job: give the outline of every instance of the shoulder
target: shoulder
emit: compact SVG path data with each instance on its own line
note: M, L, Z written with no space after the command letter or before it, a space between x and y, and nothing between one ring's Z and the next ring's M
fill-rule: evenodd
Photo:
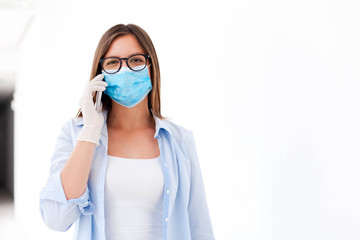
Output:
M197 158L197 154L196 145L194 137L193 131L190 130L180 125L175 123L170 120L165 120L167 125L167 127L173 140L179 148L179 149L187 159L194 162L194 158Z
M179 145L181 145L189 141L192 141L193 137L193 132L187 128L172 121L172 120L165 119L163 120L166 124L166 127L169 132Z
M77 118L73 117L75 118L68 118L63 124L63 128L66 129L73 129L83 125L83 119L81 117Z
M63 122L60 133L61 136L65 136L66 135L69 139L69 137L74 138L81 129L83 125L83 121L82 118L68 118Z

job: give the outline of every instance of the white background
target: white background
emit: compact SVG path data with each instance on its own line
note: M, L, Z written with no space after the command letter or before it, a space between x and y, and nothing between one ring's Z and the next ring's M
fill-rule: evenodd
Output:
M89 78L94 51L101 36L109 27L119 23L134 23L146 30L152 39L158 54L162 79L162 114L194 132L216 240L250 239L259 240L348 239L360 239L360 195L359 191L360 149L359 105L360 97L360 57L359 7L356 1L322 1L318 0L292 1L150 1L37 1L33 2L28 14L32 16L31 24L17 52L14 105L15 115L15 204L16 218L30 239L73 239L73 228L62 234L48 229L42 221L39 212L39 193L48 178L50 158L55 145L55 141L63 123L77 113L78 101Z

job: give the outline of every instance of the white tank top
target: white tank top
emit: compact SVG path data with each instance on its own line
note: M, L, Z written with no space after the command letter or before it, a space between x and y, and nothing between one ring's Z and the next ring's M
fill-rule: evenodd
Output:
M164 177L160 160L160 156L152 159L133 159L116 157L108 155L105 185L105 228L107 240L162 240L163 199Z

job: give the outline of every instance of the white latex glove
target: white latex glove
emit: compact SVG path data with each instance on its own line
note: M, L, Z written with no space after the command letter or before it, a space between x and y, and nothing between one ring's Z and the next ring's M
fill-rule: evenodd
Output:
M80 141L84 141L96 143L98 147L101 132L104 122L104 118L102 112L98 112L95 108L95 104L93 101L93 97L96 91L104 91L108 84L102 80L104 76L103 74L99 74L88 83L85 88L82 96L79 103L82 113L84 125L79 134L78 139Z

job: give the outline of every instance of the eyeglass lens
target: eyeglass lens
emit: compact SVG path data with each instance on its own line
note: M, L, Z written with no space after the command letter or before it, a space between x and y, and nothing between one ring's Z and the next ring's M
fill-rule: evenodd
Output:
M142 55L135 55L127 59L127 64L130 69L138 71L144 69L146 66L146 57ZM110 71L111 72L119 70L120 68L121 63L119 59L110 57L104 60L102 65L104 70L106 71ZM141 66L143 66L142 68L138 68Z

